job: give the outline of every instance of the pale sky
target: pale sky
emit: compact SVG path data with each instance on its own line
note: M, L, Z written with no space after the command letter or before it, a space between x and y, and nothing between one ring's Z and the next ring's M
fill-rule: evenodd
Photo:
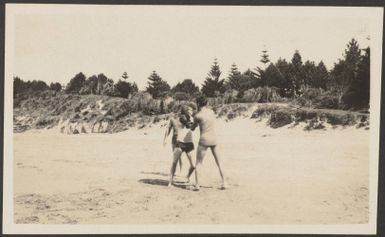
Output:
M43 80L48 83L53 82L67 83L77 72L83 72L87 76L102 73L117 82L125 70L129 74L129 81L135 81L141 90L145 88L148 76L154 70L172 86L186 78L191 78L199 86L203 83L215 57L218 59L223 77L227 77L231 64L235 62L241 71L261 65L259 56L265 45L271 60L275 62L280 57L290 61L295 50L299 50L303 61L311 60L317 63L322 59L329 69L341 58L347 43L354 37L362 48L369 46L370 27L368 21L371 11L358 8L344 8L248 7L128 6L82 6L38 5L22 6L16 14L7 14L7 20L13 15L14 25L14 35L6 38L7 43L14 43L13 68L13 75L18 76L24 80Z

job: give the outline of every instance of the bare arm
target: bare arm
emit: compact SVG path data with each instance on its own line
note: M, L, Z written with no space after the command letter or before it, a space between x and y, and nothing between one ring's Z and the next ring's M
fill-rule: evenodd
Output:
M197 126L198 126L199 122L198 118L196 117L194 117L194 122L192 126L191 125L191 130L194 131Z
M170 133L173 128L173 124L171 119L169 123L169 124L166 129L166 131L164 136L163 145L165 146L167 144L167 140L166 140Z

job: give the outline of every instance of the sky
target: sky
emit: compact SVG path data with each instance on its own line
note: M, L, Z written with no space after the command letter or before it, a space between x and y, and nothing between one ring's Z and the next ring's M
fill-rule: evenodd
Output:
M6 38L6 43L13 45L13 75L25 80L42 80L48 83L53 82L67 83L75 74L82 72L89 76L102 73L117 82L125 71L130 75L128 81L135 81L141 89L145 89L150 74L154 70L172 86L186 78L191 78L198 86L202 84L215 58L217 58L224 78L228 75L231 66L234 62L241 71L261 66L260 57L262 49L268 50L271 61L275 62L280 57L290 61L295 50L299 50L303 61L310 60L318 63L321 59L329 69L342 57L347 43L354 37L362 48L369 46L370 26L368 22L368 12L357 8L249 7L155 6L88 6L32 5L23 7L17 11L7 15L8 19L13 16L12 35Z

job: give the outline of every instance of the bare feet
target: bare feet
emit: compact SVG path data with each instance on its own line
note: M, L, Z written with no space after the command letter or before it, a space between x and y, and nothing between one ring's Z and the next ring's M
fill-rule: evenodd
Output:
M220 185L219 189L222 190L228 189L228 185L227 182L222 182L221 187Z
M192 189L194 191L200 191L200 186L198 185L194 185Z

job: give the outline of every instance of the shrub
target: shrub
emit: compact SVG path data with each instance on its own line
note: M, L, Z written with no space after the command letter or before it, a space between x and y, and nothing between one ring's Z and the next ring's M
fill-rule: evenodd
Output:
M344 115L343 114L341 121L342 119L342 125L345 126L351 126L356 124L357 123L356 118L353 114L348 113Z
M229 103L233 103L238 101L237 99L238 91L236 90L231 89L224 92L223 97L224 103L229 104Z
M301 91L303 92L302 96L298 97L291 102L295 105L298 105L302 107L316 108L319 109L340 109L342 105L339 102L339 98L337 94L335 92L331 91L326 91L320 88L305 88Z
M251 118L255 118L262 117L269 115L273 112L279 109L280 108L276 105L260 105L253 113L251 117Z
M241 97L242 102L256 102L260 103L273 102L277 102L281 101L281 98L278 93L277 88L273 87L257 87L259 88L254 88L244 91L243 95L242 99Z
M260 102L261 100L261 95L260 90L261 92L260 86L259 88L246 90L244 93L243 98L242 97L243 102Z
M47 127L48 126L52 127L52 125L56 125L57 124L59 119L55 117L50 117L48 118L40 118L37 120L35 125L38 129Z
M357 117L350 113L343 113L345 114L337 113L326 113L326 115L328 123L332 124L333 125L338 125L349 126L353 125L357 123Z
M175 92L173 96L174 99L178 101L188 100L190 99L190 95L184 92Z
M269 125L273 128L278 128L284 126L293 122L293 119L289 111L287 110L278 110L272 112L271 115L269 122Z
M61 91L62 87L60 83L51 83L50 85L50 89L54 91Z
M317 101L316 105L313 107L317 108L332 109L338 109L339 107L339 100L337 96L320 96Z
M79 91L79 94L83 95L92 94L91 88L87 86L83 86Z
M306 109L299 109L294 112L295 120L297 122L301 122L317 118L318 116L317 112L312 110Z
M305 88L303 89L302 90L302 95L301 97L306 99L309 100L313 100L320 96L323 92L324 91L320 88Z
M119 80L114 86L116 91L118 95L119 96L123 98L128 98L128 96L134 93L138 92L138 89L136 84L134 83L131 84L131 83L125 81Z
M221 97L211 97L209 98L208 99L208 104L209 106L214 107L225 104L225 102L223 98Z
M248 110L249 106L248 104L228 104L221 106L217 106L213 107L214 112L218 115L216 116L220 118L222 117L225 117L230 120L240 116L244 114Z
M317 129L324 129L324 127L325 129L324 122L318 120L317 118L312 118L314 119L311 119L305 127L304 129L308 131L309 131Z
M172 88L172 92L183 92L190 95L194 95L195 93L199 93L199 89L195 84L192 79L184 79L182 83L178 82L177 85L176 85Z

